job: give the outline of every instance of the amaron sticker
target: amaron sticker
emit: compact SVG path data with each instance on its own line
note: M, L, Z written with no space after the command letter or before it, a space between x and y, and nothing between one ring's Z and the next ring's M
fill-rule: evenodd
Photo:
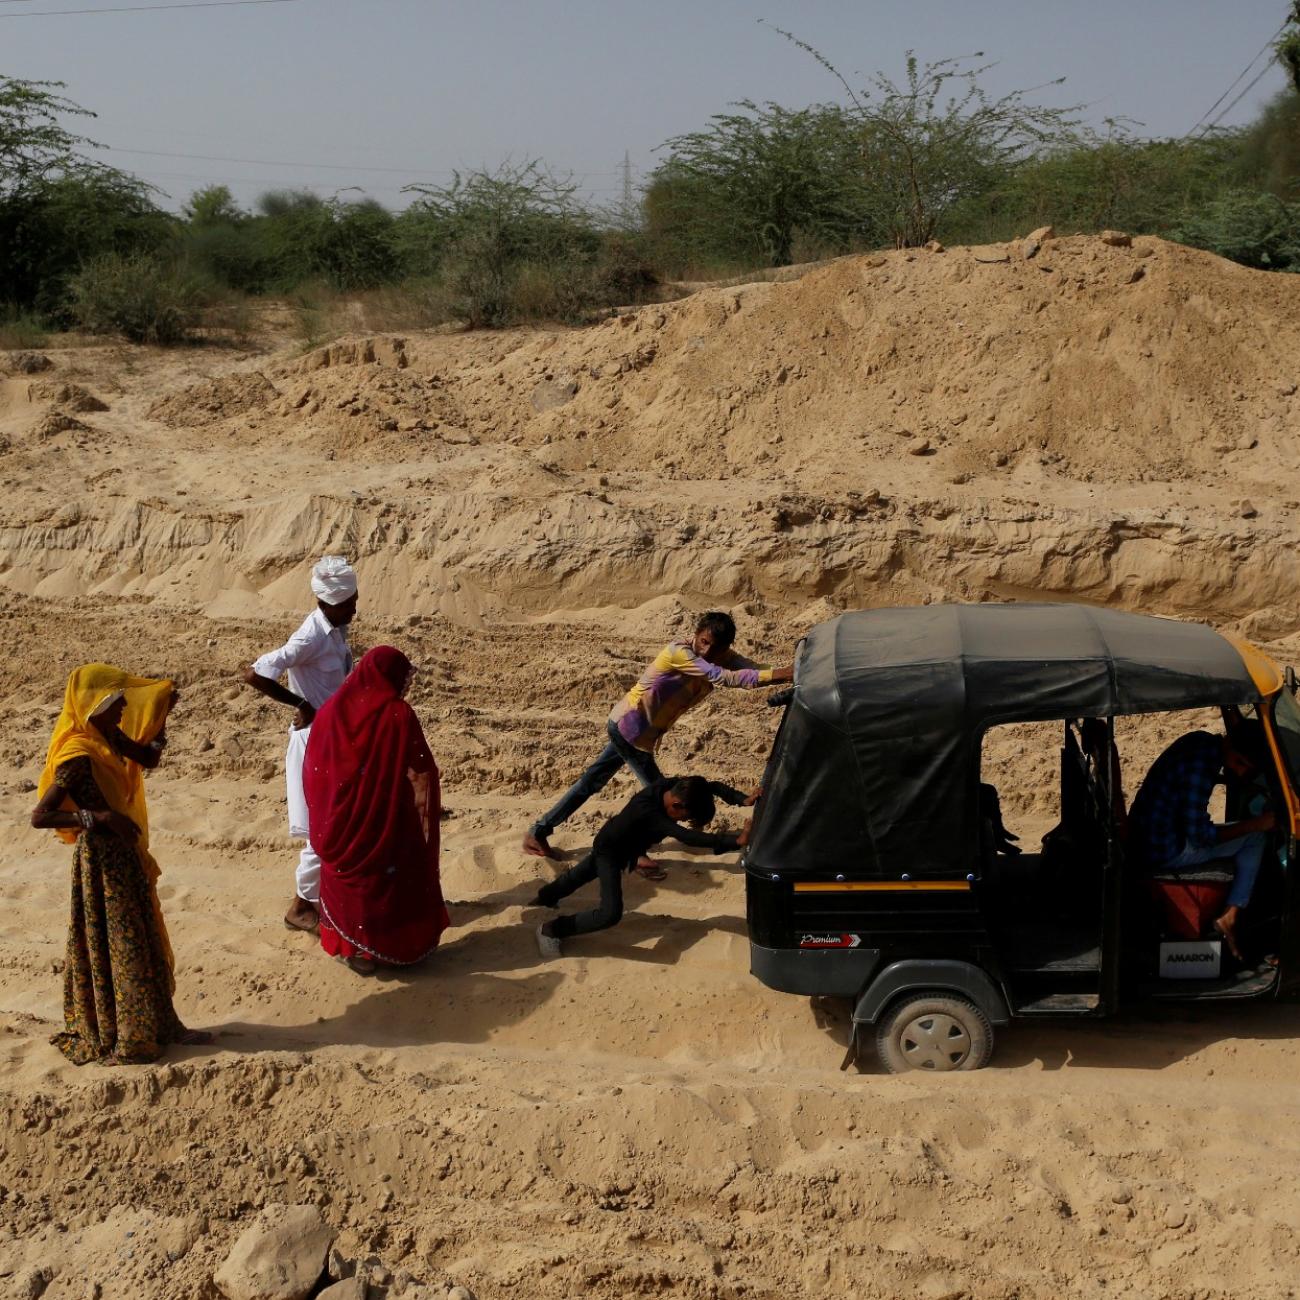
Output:
M844 950L857 948L861 943L861 938L858 934L838 933L831 934L805 934L801 937L799 947L805 949Z
M1166 942L1160 944L1160 957L1159 972L1162 978L1183 979L1219 979L1221 968L1221 943L1217 940L1212 941Z

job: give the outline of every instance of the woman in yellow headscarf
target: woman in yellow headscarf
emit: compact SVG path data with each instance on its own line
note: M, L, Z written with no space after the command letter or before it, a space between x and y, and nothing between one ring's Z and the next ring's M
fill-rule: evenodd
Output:
M168 1042L208 1042L212 1036L186 1030L173 1009L172 955L155 888L160 871L148 849L148 819L142 772L157 766L165 743L164 727L177 693L171 681L134 677L108 665L92 664L76 669L68 680L63 707L51 740L31 824L55 830L63 840L74 844L71 920L64 977L64 1031L52 1040L72 1062L141 1063L158 1059Z

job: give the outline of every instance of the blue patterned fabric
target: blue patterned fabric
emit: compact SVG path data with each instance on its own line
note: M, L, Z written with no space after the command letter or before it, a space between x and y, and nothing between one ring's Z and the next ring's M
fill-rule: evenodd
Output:
M1206 849L1216 843L1216 831L1208 807L1213 788L1224 779L1224 738L1200 730L1180 737L1161 754L1146 776L1132 806L1130 817L1130 841L1147 864L1156 869L1170 864L1184 849Z

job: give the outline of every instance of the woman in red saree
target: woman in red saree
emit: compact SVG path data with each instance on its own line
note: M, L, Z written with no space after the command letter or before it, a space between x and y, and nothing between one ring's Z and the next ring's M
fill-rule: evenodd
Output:
M440 776L416 716L404 697L414 670L404 654L387 645L371 649L343 685L316 714L305 758L304 781L313 845L322 860L319 935L324 951L344 959L358 973L371 974L377 964L411 965L431 955L449 922L439 878Z

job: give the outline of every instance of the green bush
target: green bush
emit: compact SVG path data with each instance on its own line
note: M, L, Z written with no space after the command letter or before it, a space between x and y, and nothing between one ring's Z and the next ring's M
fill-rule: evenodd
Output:
M313 193L293 191L273 191L261 196L252 225L267 268L268 287L274 291L288 291L322 277L319 252L330 217L326 204Z
M1243 188L1265 189L1284 199L1295 199L1300 191L1300 90L1287 90L1267 103L1253 122L1241 130L1230 134L1236 173L1235 181Z
M0 284L8 301L54 321L63 320L67 279L86 261L107 253L155 252L170 245L176 222L155 206L147 187L120 173L93 171L44 180L0 199Z
M471 327L500 327L512 323L515 318L513 299L518 263L501 256L496 242L489 231L463 233L452 243L442 257L442 279L448 290L451 307Z
M134 342L172 346L187 341L202 321L203 310L213 297L211 288L172 262L152 254L108 254L92 260L69 280L69 311L76 324L87 332L97 334L119 334Z
M1244 265L1263 270L1300 270L1300 205L1286 203L1270 194L1246 192L1230 192L1217 197L1203 206L1186 214L1170 233L1179 242L1211 251Z
M438 277L450 234L447 221L441 213L423 200L418 199L395 216L391 243L405 277L426 281Z
M198 226L192 224L185 229L180 242L183 259L198 274L241 293L264 293L271 287L274 279L273 263L265 248L261 232L254 222L250 220L237 223L216 223Z
M473 327L498 327L543 315L565 320L578 319L595 305L593 271L602 240L591 216L574 198L575 187L552 176L535 162L457 176L449 187L411 187L419 196L403 236L409 253L411 233L418 230L425 236L455 315ZM542 310L541 303L553 303L554 311Z
M369 289L397 280L401 270L394 242L394 216L377 202L367 200L354 203L328 205L329 221L321 227L316 255L319 269L336 289L346 291Z
M863 158L859 124L838 105L817 105L798 110L743 100L734 113L714 115L707 130L675 137L667 142L668 157L652 177L645 201L650 235L678 265L744 259L751 265L784 266L792 262L795 242L801 238L840 250L878 241L884 229L861 207Z
M344 202L321 199L308 192L276 191L261 196L258 215L233 227L244 242L234 246L251 273L256 273L268 288L285 292L318 279L341 291L364 290L397 280L402 273L393 214L375 201Z
M1212 200L1229 182L1233 166L1234 140L1219 136L1186 140L1140 140L1119 132L1089 146L1050 152L1010 172L992 192L992 208L1016 213L1023 231L1049 221L1059 229L1089 231L1107 228L1146 233L1166 234L1184 211Z

